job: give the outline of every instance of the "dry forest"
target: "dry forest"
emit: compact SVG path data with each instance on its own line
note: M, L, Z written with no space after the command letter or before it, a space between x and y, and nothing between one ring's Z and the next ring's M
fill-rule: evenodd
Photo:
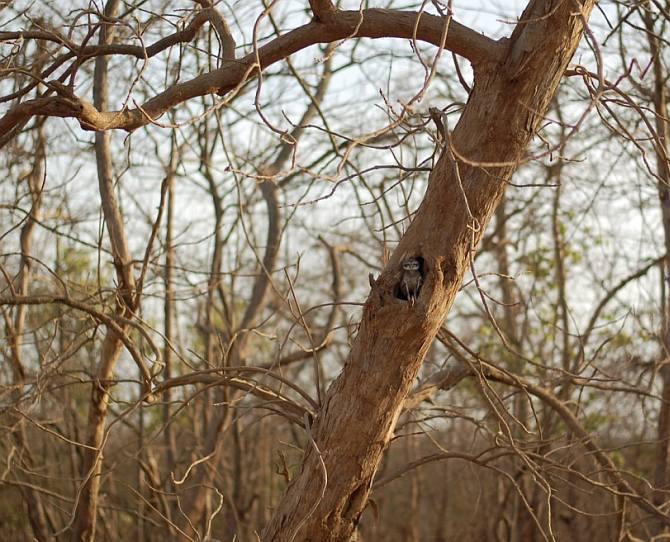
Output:
M670 0L0 0L0 539L10 541L265 542L632 541L670 538Z

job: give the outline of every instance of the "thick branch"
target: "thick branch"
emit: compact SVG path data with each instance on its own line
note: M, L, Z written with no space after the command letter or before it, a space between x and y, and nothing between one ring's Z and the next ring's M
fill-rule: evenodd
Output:
M149 100L138 108L111 112L101 111L85 100L63 94L53 97L35 99L16 106L0 119L0 133L5 133L32 116L37 115L77 118L84 129L91 130L123 129L131 131L154 121L171 108L192 98L209 94L226 94L257 74L256 64L257 56L255 51L238 60L225 60L220 68L169 88ZM417 40L440 46L446 19L423 13L376 9L360 11L341 11L328 18L328 23L311 22L275 39L257 51L261 70L305 48L320 43L328 43L349 38L382 38L391 37ZM468 59L475 65L500 60L507 49L505 42L494 41L451 19L444 47ZM99 49L97 53L108 54L114 49Z

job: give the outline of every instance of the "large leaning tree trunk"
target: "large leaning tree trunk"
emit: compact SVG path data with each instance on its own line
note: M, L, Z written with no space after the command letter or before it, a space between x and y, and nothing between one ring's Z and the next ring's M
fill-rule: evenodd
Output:
M266 542L302 540L349 540L367 503L371 484L411 385L432 342L450 308L483 233L514 171L518 168L583 33L596 0L531 0L510 37L496 42L445 17L414 12L373 9L339 11L327 0L309 0L315 18L302 26L281 35L237 59L227 24L210 1L200 0L202 7L184 30L146 47L109 44L107 30L101 30L99 47L81 48L80 54L96 57L94 104L75 95L82 88L51 80L46 94L17 104L0 117L0 148L18 134L32 116L75 117L85 130L135 129L152 123L167 111L194 97L214 94L234 96L244 83L272 64L314 44L361 38L395 38L419 40L447 49L472 61L475 82L470 97L452 134L437 115L436 121L446 127L441 141L440 158L431 174L424 200L380 277L371 281L372 291L364 307L360 329L341 375L331 386L315 419L305 421L309 439L301 470L293 479L261 536ZM109 142L105 135L97 133L96 146L105 222L110 238L119 287L116 320L110 319L97 372L89 417L82 483L75 507L72 540L90 540L94 538L109 391L106 384L118 358L139 297L122 220L114 199ZM106 55L116 51L144 60L178 44L192 40L195 34L208 20L216 29L222 48L219 67L168 87L138 107L109 112L105 91ZM396 298L402 260L411 256L422 258L425 281L415 304ZM102 29L111 26L117 0L109 0Z
M531 0L498 59L474 65L475 83L467 104L452 134L448 134L439 160L430 177L426 195L414 219L380 277L372 281L372 290L364 308L360 329L342 373L330 388L311 429L301 471L295 476L262 535L263 541L324 540L349 540L367 503L371 484L406 397L429 348L453 302L476 247L512 175L523 160L524 153L551 100L582 35L595 0ZM424 258L425 283L415 304L395 298L402 260L410 256ZM323 16L325 23L338 12L331 11Z

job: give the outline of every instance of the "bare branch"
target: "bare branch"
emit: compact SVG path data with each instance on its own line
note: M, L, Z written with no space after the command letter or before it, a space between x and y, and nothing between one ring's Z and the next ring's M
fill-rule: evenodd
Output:
M211 94L227 94L257 74L256 53L252 52L237 61L225 60L220 68L187 81L172 86L135 109L108 112L99 110L83 99L65 95L62 90L57 97L39 98L15 106L0 119L0 133L9 132L15 126L36 115L45 115L78 119L83 129L103 131L113 129L133 130L155 121L164 113L175 106L195 97ZM340 11L326 23L312 22L279 37L258 50L261 70L311 45L358 37L415 39L439 46L442 40L443 18L423 13L375 9L360 11ZM505 42L497 42L451 20L445 43L445 48L469 59L473 64L494 63L500 60L506 49Z

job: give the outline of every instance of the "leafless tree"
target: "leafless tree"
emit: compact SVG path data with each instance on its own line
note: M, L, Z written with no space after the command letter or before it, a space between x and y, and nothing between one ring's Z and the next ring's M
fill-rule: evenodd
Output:
M668 297L669 247L666 5L654 1L596 3L592 0L530 0L518 12L481 2L475 9L494 16L482 28L460 2L418 2L415 6L338 2L106 1L57 8L50 2L0 4L1 278L2 329L0 515L8 537L44 540L287 540L529 540L660 539L668 534ZM403 261L417 259L423 279L416 300L402 293Z

